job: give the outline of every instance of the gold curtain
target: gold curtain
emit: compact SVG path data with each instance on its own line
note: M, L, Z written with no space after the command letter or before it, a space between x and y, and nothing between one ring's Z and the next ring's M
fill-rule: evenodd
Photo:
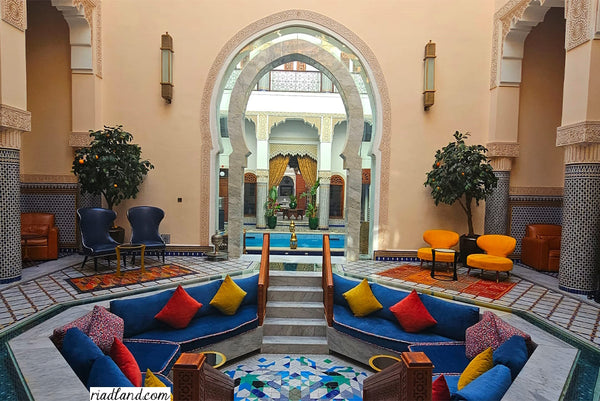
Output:
M288 165L289 159L289 155L284 156L282 155L277 155L270 160L269 167L269 189L280 184L286 169Z
M303 178L306 184L307 189L310 189L317 179L317 161L308 156L304 156L302 157L297 157L299 168Z

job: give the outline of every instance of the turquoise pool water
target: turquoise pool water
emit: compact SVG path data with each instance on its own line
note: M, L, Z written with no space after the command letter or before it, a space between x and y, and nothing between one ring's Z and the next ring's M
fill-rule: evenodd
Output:
M323 244L323 234L307 233L297 233L298 244L296 250L298 253L313 252L320 255ZM285 248L287 252L291 251L290 244L291 233L279 232L270 233L270 248L277 253L277 248ZM247 232L245 237L246 241L246 248L252 250L258 249L262 247L263 237L263 232ZM330 240L330 247L332 252L337 253L345 249L345 234L329 234Z

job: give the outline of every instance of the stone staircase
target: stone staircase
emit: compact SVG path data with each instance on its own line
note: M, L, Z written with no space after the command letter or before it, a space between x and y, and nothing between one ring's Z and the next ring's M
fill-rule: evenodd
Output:
M271 271L266 310L266 317L263 324L263 342L261 352L266 353L307 354L328 354L326 331L327 324L324 315L320 272L301 272Z

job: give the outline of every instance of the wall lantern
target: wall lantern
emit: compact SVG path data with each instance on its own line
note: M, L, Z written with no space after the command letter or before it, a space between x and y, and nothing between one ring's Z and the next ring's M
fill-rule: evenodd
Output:
M424 70L424 109L427 110L434 104L435 84L435 72L436 44L430 41L425 45Z
M173 38L167 33L161 35L161 94L167 103L171 103L173 92Z

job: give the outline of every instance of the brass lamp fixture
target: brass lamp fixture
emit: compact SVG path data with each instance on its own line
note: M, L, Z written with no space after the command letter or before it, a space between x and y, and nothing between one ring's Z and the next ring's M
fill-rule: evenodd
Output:
M430 41L425 45L424 70L424 110L428 110L434 104L435 86L435 68L436 48L436 44Z
M167 33L161 35L161 96L165 99L167 103L171 103L173 92L173 38Z

